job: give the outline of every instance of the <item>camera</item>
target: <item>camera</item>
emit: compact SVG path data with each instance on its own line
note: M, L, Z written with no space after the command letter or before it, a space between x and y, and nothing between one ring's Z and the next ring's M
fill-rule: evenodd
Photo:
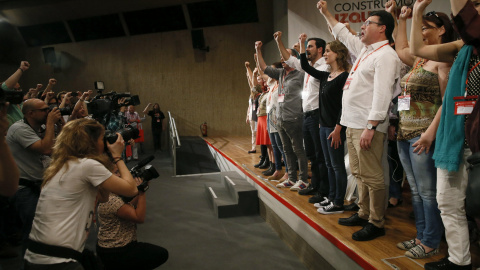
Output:
M115 133L120 133L125 141L127 142L131 139L135 139L139 138L139 130L131 125L127 125L126 127L115 132L108 130L105 131L105 135L104 137L105 141L106 141L111 144L115 143L118 137L119 136Z
M154 156L150 156L137 163L130 171L133 177L137 177L142 179L142 183L136 187L140 192L144 192L148 190L149 186L148 187L148 182L151 180L159 177L159 173L157 171L152 165L148 164L151 161L155 158ZM133 197L127 197L121 196L122 200L126 203L127 203L133 199Z
M73 112L72 111L69 107L60 108L55 104L51 104L53 105L49 105L50 110L52 110L57 107L63 117L65 115L69 115Z
M150 164L148 165L136 172L132 172L133 177L138 177L142 179L144 181L139 185L137 186L138 190L144 192L149 189L148 188L148 181L159 177L159 175L155 168L151 165Z
M89 113L93 114L93 118L100 119L104 116L112 111L117 111L120 107L125 106L133 105L135 106L140 104L140 100L138 95L131 96L130 94L120 94L115 92L105 93L107 94L102 94L101 90L98 90L99 94L96 95L87 105ZM124 102L119 104L118 102L121 98L125 98Z
M24 95L23 95L22 91L12 90L4 90L0 88L0 106L6 105L4 104L7 102L9 102L11 104L18 104L22 103Z

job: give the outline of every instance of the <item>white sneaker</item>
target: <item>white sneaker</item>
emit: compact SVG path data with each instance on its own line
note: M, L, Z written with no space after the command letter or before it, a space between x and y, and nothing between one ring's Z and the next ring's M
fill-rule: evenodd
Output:
M307 188L309 184L302 181L303 180L298 180L293 187L290 188L291 191L297 191Z
M286 179L286 180L276 185L276 187L283 188L293 187L296 184L288 179Z

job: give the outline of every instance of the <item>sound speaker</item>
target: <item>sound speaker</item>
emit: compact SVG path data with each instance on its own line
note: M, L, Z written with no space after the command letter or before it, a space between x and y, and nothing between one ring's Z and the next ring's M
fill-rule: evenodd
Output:
M203 29L198 29L200 30L193 30L191 31L192 43L194 49L201 49L205 47L205 41L203 33Z
M43 51L44 59L45 63L50 63L52 64L56 62L56 57L54 47L46 47L42 49Z

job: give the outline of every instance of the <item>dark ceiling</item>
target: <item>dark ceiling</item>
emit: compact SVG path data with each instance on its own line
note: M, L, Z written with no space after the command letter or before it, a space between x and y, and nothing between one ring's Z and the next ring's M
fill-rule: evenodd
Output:
M0 19L1 19L18 28L26 44L30 47L107 38L145 34L159 32L200 29L206 27L245 23L258 22L258 14L255 0L117 0L0 0Z

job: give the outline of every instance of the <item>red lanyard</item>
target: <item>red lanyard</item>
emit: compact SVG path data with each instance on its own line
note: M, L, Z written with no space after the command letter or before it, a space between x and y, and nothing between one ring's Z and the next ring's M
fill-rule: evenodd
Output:
M359 61L358 61L356 66L355 67L353 71L354 72L356 71L360 63L362 62L369 57L369 56L383 47L387 45L389 45L388 41L387 43L383 45L375 50Z
M303 88L307 88L308 83L310 76L310 74L308 74L307 79L305 83L305 87Z
M271 92L269 96L269 100L270 102L271 98L275 91L278 86L278 84L277 84L269 91Z
M408 77L405 83L404 91L404 95L406 95L406 91L408 82L410 78L415 72L417 70L417 66L418 68L421 61L423 63L420 66L421 67L429 61L425 59L419 59L415 65L415 66Z

